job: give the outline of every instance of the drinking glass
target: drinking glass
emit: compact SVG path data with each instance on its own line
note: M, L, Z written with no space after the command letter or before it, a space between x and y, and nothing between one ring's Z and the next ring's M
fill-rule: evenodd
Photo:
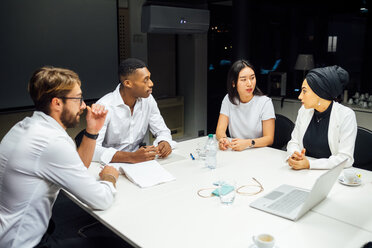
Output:
M196 146L196 149L197 159L201 160L205 160L206 158L205 142L198 142Z

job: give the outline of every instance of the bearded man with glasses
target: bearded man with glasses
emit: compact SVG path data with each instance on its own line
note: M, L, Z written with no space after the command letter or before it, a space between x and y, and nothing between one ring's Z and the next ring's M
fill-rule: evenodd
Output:
M113 202L116 191L115 184L119 174L115 168L106 165L100 174L100 181L86 171L91 162L96 143L95 139L88 137L97 134L103 126L107 113L103 106L94 104L90 107L84 103L80 86L81 82L77 74L73 71L61 68L43 67L34 72L30 80L28 88L31 97L34 102L36 110L31 117L27 117L15 125L6 135L1 142L0 147L0 247L101 247L105 246L116 247L114 238L107 238L55 240L47 230L52 211L53 205L61 188L75 195L78 199L94 209L101 210L109 208ZM84 109L87 109L86 121L87 121L86 135L77 151L75 143L66 132L66 128L77 126Z

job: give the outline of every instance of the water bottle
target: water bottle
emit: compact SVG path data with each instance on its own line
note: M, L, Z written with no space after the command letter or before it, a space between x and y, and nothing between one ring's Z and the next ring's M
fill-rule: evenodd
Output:
M213 134L209 134L205 149L206 151L206 158L205 162L206 166L207 167L211 169L215 169L217 164L217 158L216 160L217 150L217 144L214 139L213 136Z

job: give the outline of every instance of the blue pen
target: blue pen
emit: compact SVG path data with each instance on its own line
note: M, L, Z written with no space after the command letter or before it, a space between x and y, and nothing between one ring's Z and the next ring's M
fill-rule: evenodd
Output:
M194 157L191 152L190 155L193 161L194 160L196 159Z

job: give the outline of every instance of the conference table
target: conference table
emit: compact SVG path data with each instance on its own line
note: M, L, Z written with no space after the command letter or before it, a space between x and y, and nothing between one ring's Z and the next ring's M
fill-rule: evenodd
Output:
M326 171L322 170L292 170L285 161L287 152L267 147L247 149L243 151L217 151L217 168L212 170L205 167L202 160L197 158L196 147L207 140L206 136L195 139L179 142L170 157L158 162L177 179L148 188L140 188L121 174L117 183L117 192L113 206L104 211L93 211L75 198L71 198L80 206L122 238L135 247L154 248L181 247L245 248L252 247L252 236L262 233L270 233L276 238L276 248L300 248L328 247L359 248L372 239L372 172L358 169L363 183L356 187L345 186L336 181L327 198L295 222L249 207L250 203L259 197L263 196L282 184L288 184L303 188L310 189L317 178ZM228 177L236 179L237 186L253 184L252 176L262 184L264 191L252 196L237 194L232 205L222 205L218 197L202 198L197 194L199 190L213 187L213 183ZM98 178L100 167L98 163L92 163L89 169L90 173ZM190 153L194 154L197 159L191 160Z

